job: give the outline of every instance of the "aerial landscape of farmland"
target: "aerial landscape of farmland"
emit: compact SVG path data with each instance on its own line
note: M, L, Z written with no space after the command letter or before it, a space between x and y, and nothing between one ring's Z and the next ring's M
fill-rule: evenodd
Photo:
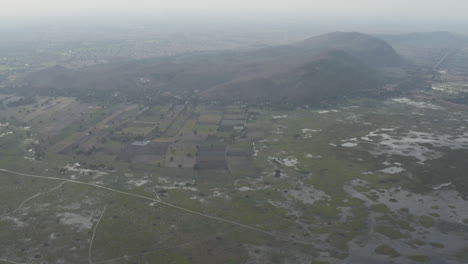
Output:
M264 258L271 255L279 259L289 258L306 260L318 257L324 261L356 257L375 251L382 258L423 260L439 256L441 252L450 252L461 258L467 254L466 242L468 223L467 180L460 176L468 169L464 158L468 153L467 110L411 98L369 99L352 100L330 109L273 109L268 106L185 104L162 104L149 107L135 104L104 105L80 102L71 97L36 97L33 103L2 109L0 139L2 144L1 167L2 230L3 244L0 254L10 256L21 254L31 259L63 259L64 263L77 261L91 250L96 263L118 263L119 260L165 259L169 262L180 263L216 258L222 263L235 263L244 258ZM2 95L2 103L20 99L9 95ZM59 252L69 251L66 257ZM440 243L442 236L448 243Z
M320 23L266 26L249 20L243 24L189 24L185 17L173 25L164 19L143 21L141 25L95 22L78 26L73 23L41 28L6 30L0 26L5 38L0 41L0 263L27 264L107 263L300 264L468 264L468 35L443 31L407 32L406 27L395 31L374 28L367 33L351 31L332 31Z

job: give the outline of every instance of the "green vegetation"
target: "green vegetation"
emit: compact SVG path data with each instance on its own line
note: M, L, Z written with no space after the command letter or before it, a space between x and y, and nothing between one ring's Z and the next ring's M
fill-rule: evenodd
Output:
M374 249L376 254L389 256L394 258L400 256L400 254L393 248L387 245L381 245Z
M393 240L399 239L406 238L409 236L401 232L396 228L391 226L380 225L374 228L375 231Z
M421 225L425 227L425 228L429 228L433 226L434 224L434 219L432 217L428 216L422 216L421 215L420 220Z
M389 212L389 208L384 204L373 204L375 205L371 205L370 208L372 211L377 212L383 213L387 213Z
M411 256L408 258L414 261L423 263L428 262L432 261L431 260L431 258L427 256L423 255L413 255L415 256Z
M408 243L411 247L416 248L417 248L428 244L424 241L417 239L413 239L408 242Z
M340 146L350 138L360 138L385 125L381 120L385 114L368 114L369 109L344 110L348 105L341 106L339 110L323 113L308 109L284 110L267 107L230 105L178 104L169 103L152 106L133 104L102 104L84 103L65 97L50 98L38 97L33 104L8 107L0 113L0 123L9 123L8 127L0 127L0 133L13 132L0 138L1 149L0 167L14 171L93 183L117 190L149 197L204 214L242 224L236 225L161 205L156 202L70 183L57 187L59 183L1 173L3 212L12 211L23 201L32 195L58 188L29 202L13 218L28 224L35 237L47 237L50 233L61 232L66 239L58 239L62 245L70 245L76 239L83 250L76 255L86 255L87 235L106 206L106 212L100 224L94 246L95 261L114 258L117 251L130 256L129 261L152 261L161 259L175 263L214 261L221 263L240 263L249 259L250 249L267 245L275 249L282 248L284 253L271 258L272 263L279 263L291 254L313 254L323 246L327 247L330 258L344 259L352 253L354 242L377 234L383 242L371 252L389 258L401 257L392 243L408 244L412 250L429 246L438 251L449 249L447 245L419 240L416 224L435 230L435 218L446 219L444 212L438 207L427 205L433 212L418 218L411 213L425 194L414 191L419 167L412 168L413 159L399 158L397 162L416 175L413 179L402 175L384 176L377 172L383 168L381 158L369 154L370 147L364 144L353 147ZM10 218L5 219L7 230L1 234L14 242L18 224ZM385 120L390 125L416 122L399 116L390 116ZM346 120L352 115L377 124L364 126ZM41 232L34 231L32 226L40 226L43 218L51 224ZM313 252L301 253L305 242L314 244ZM358 102L374 109L380 107L371 102ZM416 253L409 254L416 261L426 261ZM246 230L243 224L263 231ZM189 244L195 240L202 240L200 246ZM38 241L32 239L29 245L32 249ZM43 259L55 259L53 254L48 257L41 255ZM125 241L137 241L129 246ZM6 248L12 248L14 244L6 244ZM67 259L73 262L73 254Z
M444 244L435 242L431 242L428 244L432 246L432 247L441 249L445 247Z

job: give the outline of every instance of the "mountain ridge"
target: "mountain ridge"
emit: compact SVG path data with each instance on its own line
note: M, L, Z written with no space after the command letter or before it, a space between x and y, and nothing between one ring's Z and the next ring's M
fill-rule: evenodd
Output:
M51 89L58 93L83 89L119 92L121 94L131 94L136 97L138 93L170 93L185 97L194 97L211 100L241 100L250 101L254 98L274 101L283 100L294 102L317 102L351 95L362 90L377 89L386 83L385 68L402 67L405 63L392 47L382 40L366 34L354 32L334 32L310 38L288 45L271 47L250 51L228 51L208 54L181 56L171 58L136 61L95 66L77 70L68 70L58 67L31 74L26 78L29 88L41 90ZM147 80L143 86L139 81L141 79Z

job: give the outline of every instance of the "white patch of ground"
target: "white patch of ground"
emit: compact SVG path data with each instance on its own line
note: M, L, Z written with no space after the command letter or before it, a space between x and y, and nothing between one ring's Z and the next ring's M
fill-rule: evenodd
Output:
M230 196L218 190L214 190L211 196L212 197L217 198L221 198L226 200L230 200L231 198Z
M364 201L369 204L373 204L373 201L368 198L367 196L362 193L355 190L354 187L357 186L365 186L368 184L367 181L358 179L353 179L355 180L352 180L348 183L343 186L344 191L346 192L354 198L356 198Z
M206 203L206 199L202 197L196 195L192 195L190 198L190 200L196 200L200 202L201 203Z
M286 115L280 115L276 116L272 116L273 119L283 119L289 117Z
M79 163L76 163L72 164L68 164L65 166L64 167L65 170L70 173L74 173L75 175L72 175L72 178L76 178L76 175L91 175L93 176L93 179L95 179L99 177L101 177L108 174L108 173L103 171L97 170L88 169L82 168L80 164Z
M347 110L360 108L360 106L358 105L352 105L354 106L349 106L343 107L341 108Z
M431 89L435 91L442 92L446 94L453 95L458 95L467 92L465 86L464 86L459 83L455 83L451 82L453 83L436 84L438 85L432 84L432 85Z
M271 188L266 186L262 187L255 188L244 186L237 189L242 192L253 191L268 189Z
M76 227L80 230L82 231L91 229L93 225L92 221L93 217L92 215L88 216L85 216L73 213L67 212L58 214L57 215L60 219L60 223L66 225L71 225Z
M318 110L317 113L322 114L323 114L332 113L330 112L337 113L341 111L334 109L333 109L331 110Z
M303 133L303 137L304 139L311 138L313 137L315 133L321 132L323 130L317 129L309 129L305 128L300 131Z
M13 131L8 131L10 132L7 132L0 134L0 138L13 134Z
M361 123L361 120L359 115L355 114L351 114L349 115L345 118L346 123L347 122L356 123Z
M190 180L188 181L174 181L173 184L174 186L179 187L183 187L192 186L196 184L195 180Z
M157 180L158 183L163 184L167 184L171 183L171 180L169 178L163 177L159 177Z
M434 85L433 84L431 88L434 90L439 91L446 91L447 89L443 87Z
M181 190L198 191L198 188L192 186L196 185L195 184L195 180L187 181L181 181L179 182L175 181L171 181L165 178L161 177L157 179L159 183L166 184L164 185L159 185L153 186L151 187L167 190L177 190L175 189Z
M285 166L290 167L297 167L295 166L299 163L297 159L293 157L290 157L283 159L282 162Z
M319 159L324 158L320 155L306 154L305 153L304 157L312 159Z
M259 151L260 150L256 149L255 144L256 143L252 142L253 152L253 156L256 157L258 156Z
M140 180L132 180L128 181L128 184L133 186L140 187L148 183L150 183L150 181L148 180L138 179Z
M189 187L173 186L154 186L152 187L166 190L185 190L194 191L194 192L198 191L198 188L193 187Z
M340 221L342 222L346 222L348 219L353 217L352 211L352 207L337 207L337 208L340 212Z
M27 138L29 139L25 139L24 141L24 144L35 144L35 145L39 144L39 140L35 139Z
M340 145L343 147L354 147L358 146L358 142L357 138L352 138L348 139L342 140L343 143Z
M287 127L283 125L275 125L273 130L272 133L275 134L279 135L280 134L284 134L284 130L285 130L289 127Z
M17 225L17 227L21 227L20 228L27 226L28 225L24 222L23 222L18 218L11 216L6 216L4 217L3 218L3 219L12 221L13 223Z
M287 215L291 216L295 216L298 217L302 216L302 211L295 208L291 201L283 202L277 201L273 201L269 200L268 203L269 204L275 207L284 209L285 210Z
M49 238L53 240L58 238L60 235L59 233L51 233L49 236Z
M436 110L441 110L444 109L440 106L429 103L423 102L414 101L408 98L395 98L391 100L399 103L405 104L419 108L431 109Z
M249 191L251 191L258 190L250 187L243 186L245 187L240 187L238 190L242 192Z
M70 203L72 204L64 206L61 208L68 210L76 210L81 208L81 204L77 202L73 202L75 203Z
M191 195L190 199L199 201L201 203L206 203L207 201L207 199L219 199L230 200L231 198L230 196L220 191L215 189L216 190L213 190L212 194L206 197L195 194Z
M288 190L287 195L287 197L292 198L293 198L302 202L306 204L312 204L320 200L326 200L330 198L325 192L318 190L311 186L307 187L302 187L298 189Z
M402 172L406 170L405 169L400 167L397 167L393 166L395 167L390 167L380 170L381 172L389 174L397 174Z
M274 176L274 172L269 171L264 171L262 172L262 176L254 179L250 179L242 181L242 183L239 183L239 179L234 182L234 186L238 191L243 192L247 192L261 190L271 189L271 185L265 184L265 181L268 181L276 179ZM266 180L265 177L269 179Z
M285 194L286 199L291 199L298 200L306 204L312 204L320 200L329 200L330 196L323 191L319 190L315 188L311 185L305 185L304 183L300 182L299 181L299 186L293 189L289 189Z
M451 135L447 134L440 134L412 131L405 133L399 133L394 130L384 129L378 129L360 138L367 143L374 143L374 149L370 151L373 155L379 156L384 154L391 155L397 155L417 158L421 164L427 160L440 158L442 153L434 149L428 148L427 144L435 148L448 147L452 149L468 149L468 132L460 133Z
M291 156L287 157L282 159L274 157L268 157L269 160L272 161L276 162L282 165L290 168L294 168L297 169L296 165L299 164L299 161L295 158Z
M309 129L305 128L300 131L303 133L309 133L320 132L323 130L317 129Z
M433 190L437 190L442 189L442 188L451 186L453 184L450 182L446 183L443 183L433 187Z

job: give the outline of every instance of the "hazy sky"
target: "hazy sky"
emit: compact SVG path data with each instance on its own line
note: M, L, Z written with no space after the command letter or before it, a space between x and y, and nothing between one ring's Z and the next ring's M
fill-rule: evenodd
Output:
M176 13L199 15L222 15L252 17L269 17L282 15L287 16L310 17L316 16L325 17L336 16L343 17L397 19L401 18L412 19L468 20L466 13L468 9L468 0L163 0L23 0L0 0L0 17L7 18L22 19L28 17L57 16L75 16L103 14L142 15L152 14L157 15L166 15Z

